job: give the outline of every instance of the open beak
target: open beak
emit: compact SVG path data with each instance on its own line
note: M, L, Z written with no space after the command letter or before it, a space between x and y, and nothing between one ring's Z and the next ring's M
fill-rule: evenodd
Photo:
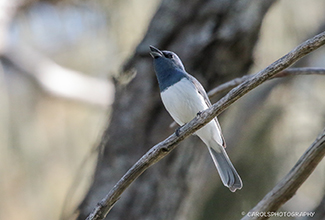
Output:
M150 51L151 49L150 55L154 58L162 57L163 55L163 53L158 49L153 46L150 45Z

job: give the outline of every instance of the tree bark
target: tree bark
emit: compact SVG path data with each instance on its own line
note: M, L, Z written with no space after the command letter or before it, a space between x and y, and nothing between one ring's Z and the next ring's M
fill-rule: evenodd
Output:
M198 78L207 89L230 79L246 73L252 63L252 54L264 15L274 1L245 0L241 1L230 0L224 1L204 1L200 0L188 1L177 0L173 1L164 0L150 23L147 33L131 58L125 65L119 78L116 82L116 93L110 122L102 137L100 145L102 151L99 155L93 182L85 198L80 205L78 219L84 219L127 170L152 146L165 138L175 130L168 127L172 121L163 107L159 95L159 91L148 48L150 44L162 49L166 49L176 52L182 60L188 72ZM105 219L181 219L194 219L204 197L202 192L210 178L208 164L212 163L204 146L197 138L189 138L168 156L146 172L129 188Z

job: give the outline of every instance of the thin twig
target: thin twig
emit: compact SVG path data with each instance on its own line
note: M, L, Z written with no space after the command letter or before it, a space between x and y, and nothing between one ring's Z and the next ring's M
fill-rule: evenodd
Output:
M240 220L261 219L267 219L271 217L274 213L277 210L295 194L298 189L302 184L310 175L325 155L325 128L323 131L301 157L295 165L290 171L269 193L252 209Z
M229 93L216 103L196 117L191 121L179 129L179 137L174 133L166 139L153 147L132 166L127 172L110 191L100 203L95 208L87 218L87 220L100 220L105 218L105 217L117 201L128 186L148 168L164 157L171 151L183 140L205 125L224 110L241 97L267 80L273 77L278 73L291 65L302 57L325 44L325 32L322 33L306 41L281 58L270 65L258 73L253 77L248 79L232 90Z
M306 67L308 68L289 68L282 71L275 75L273 78L277 78L290 76L301 75L325 75L325 69L323 68L312 68ZM224 92L229 90L237 86L247 80L255 76L256 75L244 75L243 77L239 77L227 82L220 85L209 91L208 94L209 98L215 97L217 95Z

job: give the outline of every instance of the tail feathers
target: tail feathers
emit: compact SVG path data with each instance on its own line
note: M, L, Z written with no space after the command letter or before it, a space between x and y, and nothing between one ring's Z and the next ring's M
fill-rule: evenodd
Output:
M220 148L220 152L215 151L215 150L210 147L208 147L211 156L219 173L221 179L224 185L230 189L230 191L234 192L238 189L241 189L243 185L240 177L231 162L224 148L220 146L218 146L218 151Z

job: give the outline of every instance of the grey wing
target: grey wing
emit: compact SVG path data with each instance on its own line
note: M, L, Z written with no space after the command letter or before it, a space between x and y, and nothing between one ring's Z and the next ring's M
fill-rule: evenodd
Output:
M192 76L188 74L189 78L192 82L200 95L203 96L204 99L208 107L211 107L212 105L204 88L198 80ZM226 148L226 143L222 133L221 127L216 117L215 119L216 123L220 131L221 136L223 143L223 147Z
M196 89L201 96L203 96L203 97L205 101L209 108L212 105L205 90L201 84L197 79L190 75L189 74L190 79L194 85Z

